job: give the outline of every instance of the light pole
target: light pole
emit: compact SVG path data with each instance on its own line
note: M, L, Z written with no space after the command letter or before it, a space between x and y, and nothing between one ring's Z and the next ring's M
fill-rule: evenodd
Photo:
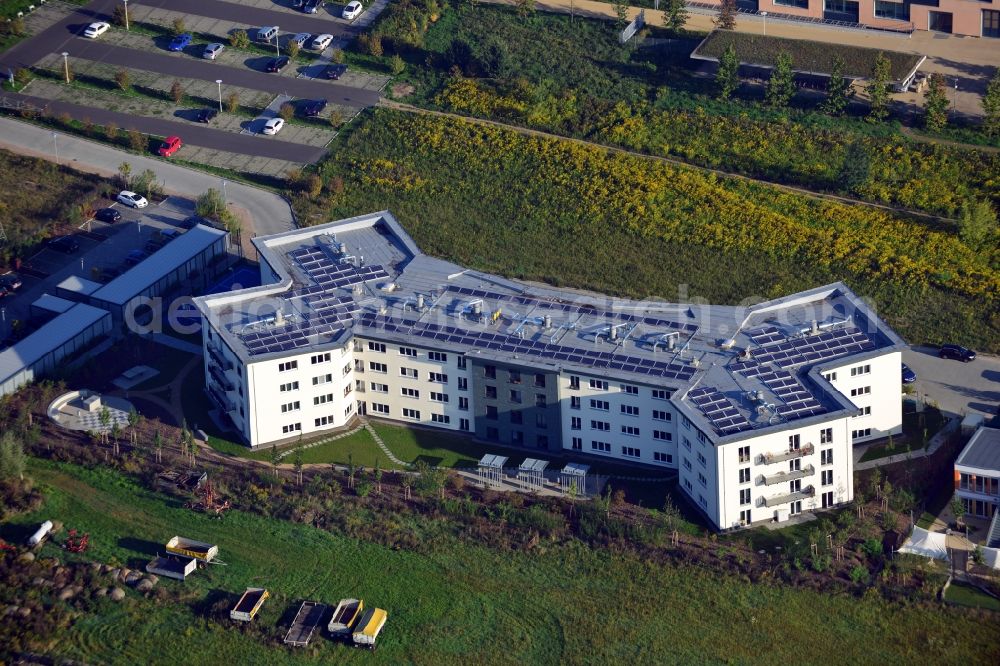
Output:
M58 137L57 133L53 132L52 134L54 146L55 160L57 165L60 163L59 158L57 141L57 137Z
M219 110L221 113L223 109L222 104L221 85L222 81L223 80L220 79L216 80L216 81L218 88Z
M64 72L66 84L70 82L70 78L68 64L68 52L63 51L61 55L63 56L64 60Z
M128 0L124 0L125 14L125 25L127 32L129 29L129 23L128 4Z
M227 185L227 181L224 179L222 179L222 183L223 195L224 205L228 206Z
M765 11L760 13L763 19L763 36L766 36L766 22L767 12Z
M279 30L279 26L275 26L275 40L276 52L276 56L280 57L279 39L279 35L278 30Z

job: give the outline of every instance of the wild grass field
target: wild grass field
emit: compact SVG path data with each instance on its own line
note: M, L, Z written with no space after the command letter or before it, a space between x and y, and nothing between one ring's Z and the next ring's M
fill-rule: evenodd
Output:
M160 580L178 594L159 601L141 599L132 592L124 605L103 601L74 625L45 638L53 655L102 664L174 664L178 662L269 664L314 663L520 664L527 663L764 663L837 660L847 663L987 663L1000 647L990 615L975 611L885 602L876 595L830 595L768 584L750 584L733 576L689 566L655 564L627 554L544 541L529 552L498 552L449 537L400 551L297 524L232 511L220 521L186 510L176 501L144 489L115 472L32 460L29 471L44 491L45 507L0 527L6 539L25 534L32 525L50 517L91 534L91 549L84 558L140 566L175 533L219 544L222 564L199 571L184 584ZM280 644L290 613L303 598L332 602L350 594L387 610L390 616L375 654L335 645L318 635L309 649L293 650ZM213 616L248 586L266 586L272 594L251 631ZM50 543L41 554L67 556Z

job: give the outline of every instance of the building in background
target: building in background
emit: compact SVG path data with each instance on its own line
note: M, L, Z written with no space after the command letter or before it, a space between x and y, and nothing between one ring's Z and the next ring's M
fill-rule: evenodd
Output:
M987 519L992 518L1000 501L1000 429L980 426L973 435L956 460L954 468L955 490L964 505L966 514Z

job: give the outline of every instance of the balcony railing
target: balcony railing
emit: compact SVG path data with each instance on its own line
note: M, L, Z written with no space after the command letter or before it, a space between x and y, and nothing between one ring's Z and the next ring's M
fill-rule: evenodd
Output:
M226 376L216 365L209 365L209 373L213 380L224 390L228 392L234 390L234 385L232 381L226 377Z
M812 444L807 444L797 449L789 449L783 452L777 453L769 453L760 455L758 459L758 464L769 464L778 463L805 456L810 455L814 453L814 448Z
M764 507L770 507L775 506L813 497L815 493L814 487L810 485L800 491L788 493L767 498L764 498Z
M235 406L232 401L227 398L218 388L210 384L209 387L209 392L212 397L217 403L223 412L228 413L235 410Z
M210 358L224 370L232 370L234 366L232 362L216 347L210 344L207 347Z
M813 465L807 465L800 470L784 471L768 475L762 475L761 479L766 487L783 482L787 482L813 475L815 470Z

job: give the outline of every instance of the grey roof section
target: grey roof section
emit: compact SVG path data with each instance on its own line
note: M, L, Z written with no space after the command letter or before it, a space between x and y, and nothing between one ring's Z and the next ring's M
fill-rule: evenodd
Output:
M31 307L40 309L60 314L65 312L74 306L74 302L45 293L32 303Z
M278 276L278 282L246 290L194 299L198 307L222 332L229 347L246 363L332 346L351 334L536 368L541 371L589 374L615 381L669 389L678 409L716 440L745 438L767 428L798 426L856 412L856 406L822 378L822 369L902 350L906 345L863 301L840 282L748 306L728 306L614 298L596 293L512 280L466 268L423 254L390 213L386 211L253 240L262 258Z
M104 317L110 317L110 313L103 309L84 304L77 304L64 313L59 315L25 338L0 353L0 382L4 381L40 360L47 354L61 346Z
M101 289L103 284L75 275L71 275L58 284L56 288L71 292L85 295L89 295Z
M955 464L959 466L995 471L1000 476L1000 429L981 426L973 435L960 454Z
M92 298L116 305L123 305L177 268L209 247L221 237L226 235L226 231L199 224L183 233L146 259L92 294Z

